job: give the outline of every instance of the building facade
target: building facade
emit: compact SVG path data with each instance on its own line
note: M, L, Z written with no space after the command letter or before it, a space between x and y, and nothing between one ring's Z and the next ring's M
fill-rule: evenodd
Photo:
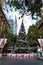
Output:
M13 31L14 25L14 21L12 19L8 19L8 22L10 26L10 32L13 33L15 33Z
M43 30L43 7L42 5L41 12L41 20L36 23L37 27L38 25L38 30L41 31Z
M38 26L38 30L41 31L43 30L43 18L40 18L42 19L35 24Z
M3 30L4 28L5 30L5 26L9 32L10 29L10 26L7 20L3 11L2 7L0 5L0 38L2 37L1 34L1 33ZM0 53L2 53L2 48L0 48ZM0 39L0 40L1 40L2 39Z
M1 7L0 8L0 31L4 30L2 29L5 28L5 25L9 31L10 30L10 26L7 20L3 11Z
M15 17L14 28L14 32L13 30L14 34L17 34L17 18L15 13Z
M8 18L8 22L10 26L10 32L17 35L17 19L16 14L14 18L15 18L15 22L14 20L10 18L9 20Z

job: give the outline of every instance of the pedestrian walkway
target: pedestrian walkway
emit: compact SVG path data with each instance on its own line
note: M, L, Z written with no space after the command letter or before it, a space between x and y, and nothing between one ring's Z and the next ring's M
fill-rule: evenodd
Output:
M38 57L38 59L43 60L43 57Z

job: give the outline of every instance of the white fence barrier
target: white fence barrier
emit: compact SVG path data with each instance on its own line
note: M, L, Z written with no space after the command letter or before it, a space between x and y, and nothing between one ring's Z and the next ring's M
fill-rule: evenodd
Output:
M17 59L29 59L33 58L33 59L37 57L37 54L13 54L11 53L6 55L10 58Z

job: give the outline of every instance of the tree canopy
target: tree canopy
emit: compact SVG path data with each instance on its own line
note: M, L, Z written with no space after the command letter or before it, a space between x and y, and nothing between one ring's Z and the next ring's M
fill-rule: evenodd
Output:
M17 9L20 9L24 11L24 14L27 10L28 13L30 11L32 16L33 18L33 16L36 12L36 16L40 16L41 15L40 11L41 11L40 7L41 9L43 2L42 0L8 0L7 4L9 4L11 6L16 6Z
M2 50L2 53L5 52L7 53L7 49L11 46L15 46L16 45L17 35L15 35L9 31L7 26L5 24L5 26L0 33L0 38L7 38L7 42Z
M38 44L38 38L40 38L39 31L38 32L38 27L35 25L33 25L29 27L27 37L28 41L30 46L37 46Z
M28 42L30 46L35 46L39 45L38 39L41 39L39 38L43 39L43 30L39 30L37 25L33 25L29 27L27 37Z
M5 25L5 29L4 27L0 34L0 38L7 38L7 42L9 46L11 45L15 45L17 39L17 35L15 35L9 31L7 27Z

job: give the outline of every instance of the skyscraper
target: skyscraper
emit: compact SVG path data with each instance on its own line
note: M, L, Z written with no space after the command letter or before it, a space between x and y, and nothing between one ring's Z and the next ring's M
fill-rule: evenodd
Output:
M10 26L10 32L14 34L13 30L14 26L14 21L12 19L8 19L8 22Z
M15 17L14 28L14 32L13 30L14 34L17 34L17 18L15 13Z

